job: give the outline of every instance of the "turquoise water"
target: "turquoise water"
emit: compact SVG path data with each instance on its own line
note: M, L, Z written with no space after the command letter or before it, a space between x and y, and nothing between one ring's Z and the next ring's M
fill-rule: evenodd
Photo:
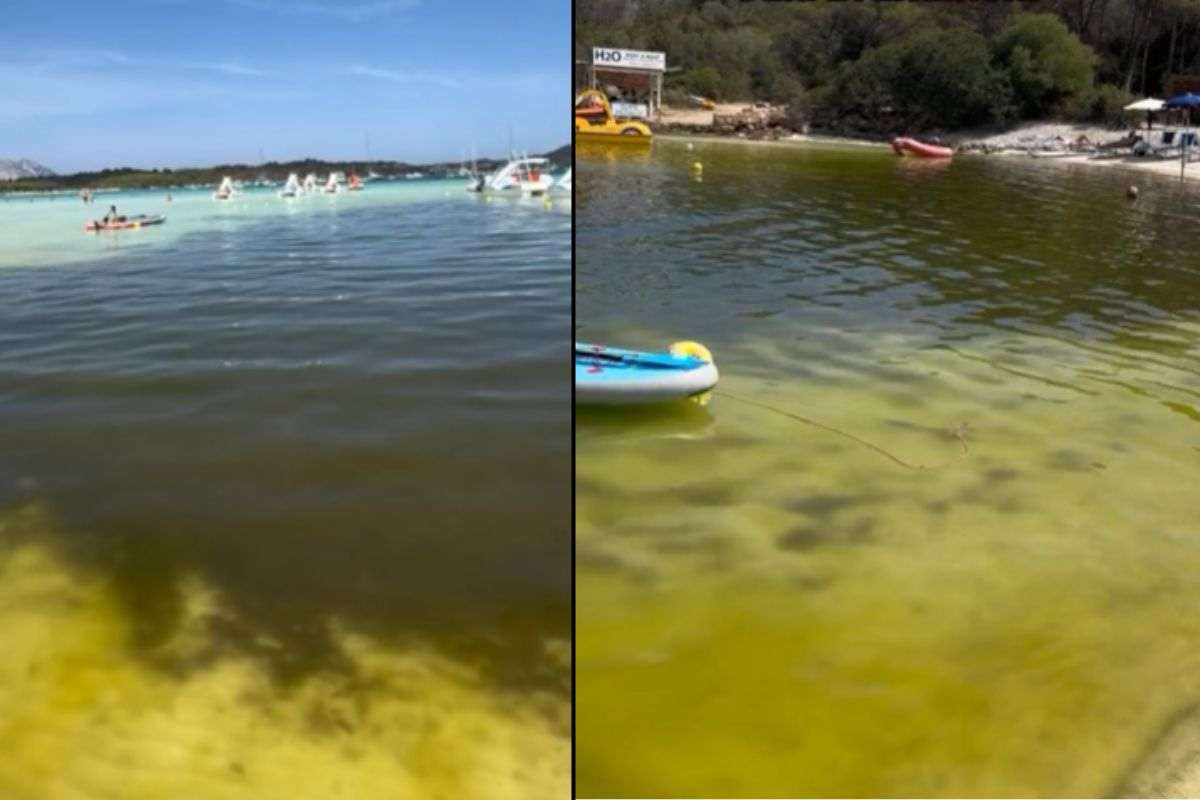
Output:
M338 229L339 217L355 209L370 208L383 203L396 208L438 200L490 202L485 199L467 197L465 178L370 182L364 191L309 195L286 199L278 198L279 187L253 187L240 191L231 201L214 201L211 196L214 187L199 189L166 189L127 191L100 190L93 204L84 205L74 192L46 195L0 194L0 209L8 220L9 234L0 239L0 267L48 265L134 253L171 242L193 233L231 232L249 223L283 217L313 225L323 225L330 236L353 232ZM112 204L125 216L166 214L168 222L151 230L83 234L83 224L103 217ZM553 207L561 213L570 213L570 199L555 197ZM540 199L505 200L535 206Z
M710 142L661 139L644 155L580 148L577 179L576 339L643 350L690 338L711 347L723 379L708 404L642 411L580 411L576 418L577 776L581 796L1195 796L1200 788L1200 593L1200 538L1195 487L1200 484L1200 262L1195 253L1199 187L1110 169L979 157L936 163L899 159L886 150ZM1124 198L1131 182L1142 189L1136 204Z
M521 797L562 795L569 783L570 655L570 388L565 368L570 310L571 203L478 198L464 191L462 180L371 184L362 193L284 201L264 189L218 204L205 191L104 194L87 209L76 198L0 200L6 224L0 248L0 672L0 796L17 800L50 797ZM81 225L114 202L123 214L167 212L166 225L123 233L83 234Z

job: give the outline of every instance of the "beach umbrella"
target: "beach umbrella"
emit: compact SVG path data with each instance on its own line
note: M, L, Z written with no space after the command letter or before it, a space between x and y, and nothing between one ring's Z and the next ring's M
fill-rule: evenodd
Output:
M1177 95L1168 99L1162 106L1168 109L1190 109L1200 107L1200 96L1189 92L1188 93Z
M1164 106L1164 101L1153 98L1147 98L1128 104L1123 109L1127 111L1140 111L1151 112L1161 110Z
M1152 113L1163 109L1164 101L1154 98L1145 98L1145 99L1133 102L1124 107L1124 111L1139 112L1145 112L1147 120L1147 128L1152 129Z

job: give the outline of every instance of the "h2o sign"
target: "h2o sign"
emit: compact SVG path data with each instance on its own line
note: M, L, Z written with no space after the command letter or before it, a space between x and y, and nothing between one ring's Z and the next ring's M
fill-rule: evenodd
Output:
M593 66L608 66L659 71L665 71L665 53L659 52L630 50L614 48L605 48L595 47L593 51Z

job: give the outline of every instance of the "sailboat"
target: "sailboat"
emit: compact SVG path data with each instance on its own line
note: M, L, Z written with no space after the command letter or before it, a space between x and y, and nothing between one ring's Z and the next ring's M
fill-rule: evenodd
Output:
M279 193L279 197L284 198L295 197L304 193L304 189L300 184L297 173L290 173L283 189Z
M212 197L215 200L227 200L231 199L235 192L233 182L230 176L225 176L216 190L213 192Z
M341 183L341 178L342 176L340 172L331 172L325 185L323 191L328 194L337 194L342 190Z
M349 191L361 191L363 187L362 182L356 174L352 173L349 178L347 189Z
M469 171L465 171L465 164L463 169L460 169L460 175L465 174L468 179L466 190L472 192L482 192L487 178L479 172L477 166L475 150L473 145L472 150L471 166Z
M308 194L312 194L318 192L318 185L315 173L308 173L304 179L302 187L304 192Z

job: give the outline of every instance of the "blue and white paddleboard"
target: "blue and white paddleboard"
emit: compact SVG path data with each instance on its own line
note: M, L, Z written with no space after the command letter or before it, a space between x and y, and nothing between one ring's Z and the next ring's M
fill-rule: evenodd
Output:
M688 341L673 344L669 352L649 353L578 343L575 343L575 403L590 405L627 405L660 403L683 399L702 394L712 389L718 381L718 372L710 353L702 346Z

